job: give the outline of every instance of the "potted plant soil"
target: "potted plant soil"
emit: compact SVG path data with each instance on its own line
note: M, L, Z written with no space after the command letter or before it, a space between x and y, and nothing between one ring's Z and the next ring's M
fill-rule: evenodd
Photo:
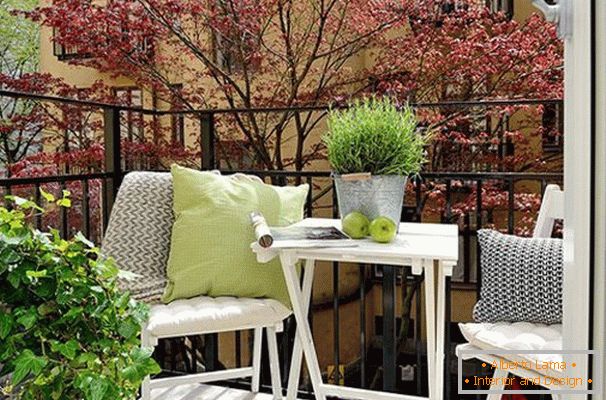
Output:
M396 228L400 220L406 184L409 176L419 172L424 161L426 138L418 132L416 115L409 106L400 107L393 101L387 98L370 98L353 103L348 109L330 111L328 119L328 131L324 138L330 164L332 168L340 214L345 227L346 219L362 219L363 214L370 222L379 218L391 220ZM365 237L362 227L360 232L353 232L353 237Z

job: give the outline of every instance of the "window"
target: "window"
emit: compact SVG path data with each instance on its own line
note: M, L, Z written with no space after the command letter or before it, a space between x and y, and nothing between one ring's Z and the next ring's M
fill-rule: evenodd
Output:
M234 73L242 70L245 62L238 51L238 46L228 37L219 33L215 33L213 36L213 44L215 63L223 70L229 73Z
M223 70L228 73L235 73L242 72L245 67L249 70L254 69L258 66L258 62L254 57L250 57L256 50L259 45L256 34L259 34L260 27L253 24L244 29L232 20L233 8L239 6L225 0L215 0L214 5L216 12L215 17L222 27L220 30L214 29L212 33L212 43L215 63Z
M143 118L142 113L131 110L125 110L120 113L121 138L125 138L129 141L134 141L143 142ZM142 108L143 102L141 89L134 87L120 87L112 89L113 95L121 106L122 105L135 108Z
M136 54L143 57L149 57L153 52L153 41L151 37L138 31L129 33L128 24L122 26L118 26L119 32L122 36L120 47L129 56ZM53 49L54 55L60 60L81 59L92 58L91 54L83 51L76 46L65 46L55 41L54 40L58 35L57 29L53 27ZM107 6L111 6L112 0L100 1L82 0L82 4L94 10ZM105 34L109 37L117 38L116 32L105 31ZM106 44L114 49L116 44L111 42L109 38ZM129 22L136 23L136 18L132 17ZM110 29L114 25L109 25L105 28Z
M514 0L486 0L486 6L493 12L503 12L509 19L513 18L514 14Z
M56 30L57 29L53 28L53 52L56 57L60 60L79 59L89 58L90 54L82 52L78 47L74 46L65 46L54 40L57 36Z
M563 144L562 135L564 128L563 122L564 118L563 103L556 103L554 104L548 104L544 105L542 120L543 135L542 140L543 152L557 153L563 151Z
M171 114L171 142L183 145L185 144L185 139L184 118L183 114ZM181 110L181 99L180 94L183 88L182 84L175 84L170 86L171 92L171 111Z
M453 0L449 1L445 1L441 4L440 2L441 12L447 14L457 11L464 11L469 9L470 4L471 3L465 0L462 1L458 0Z

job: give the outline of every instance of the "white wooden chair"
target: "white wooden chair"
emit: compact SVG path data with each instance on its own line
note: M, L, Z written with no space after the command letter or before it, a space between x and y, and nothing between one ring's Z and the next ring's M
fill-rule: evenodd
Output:
M263 331L266 332L269 349L271 379L274 398L281 399L282 395L276 332L282 331L283 320L291 314L290 310L276 300L226 297L214 298L204 296L174 301L168 304L162 304L158 301L166 283L165 268L168 257L173 220L172 203L172 180L170 173L134 172L125 176L115 201L102 245L103 253L114 258L119 266L140 276L136 281L124 284L134 297L150 304L151 311L148 321L142 328L141 340L144 347L155 347L161 338L172 338L253 329L254 335L252 366L157 379L146 378L141 390L141 400L150 400L152 389L167 388L183 384L202 383L248 377L252 378L251 388L253 392L259 392Z
M459 324L462 333L469 342L456 347L456 355L466 360L474 358L479 359L489 364L495 361L501 365L500 361L529 361L533 364L536 359L531 355L527 357L517 356L508 357L508 356L488 354L463 354L463 351L470 351L474 352L494 349L507 350L562 350L562 324L547 325L524 322L518 322L512 323L501 322L497 323L463 323ZM542 202L533 234L533 238L546 238L551 237L555 221L564 217L564 192L556 185L548 185L545 190ZM551 369L539 371L534 369L517 368L514 372L496 368L494 372L493 378L500 378L491 386L489 390L503 390L503 385L499 385L510 373L518 377L530 379L540 378L548 374L552 377L557 377L563 372ZM501 398L501 394L489 394L486 400L497 400ZM552 394L552 399L557 399L561 396Z

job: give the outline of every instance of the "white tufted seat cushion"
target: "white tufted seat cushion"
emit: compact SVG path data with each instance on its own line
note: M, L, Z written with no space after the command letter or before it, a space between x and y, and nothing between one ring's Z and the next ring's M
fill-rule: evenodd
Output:
M291 311L278 301L271 299L259 299L224 297L213 298L204 296L187 299L176 300L168 304L157 304L151 305L150 317L145 329L150 336L158 338L182 336L206 332L216 332L238 330L272 325L280 323L291 314Z
M459 327L466 340L472 345L480 349L487 350L501 349L506 350L552 350L556 351L562 349L562 324L547 325L538 323L520 322L510 323L505 321L497 323L460 323ZM502 355L502 357L516 361L521 359L530 361L533 365L537 362L563 362L562 356L558 354L521 354L519 355ZM555 372L562 372L557 370Z

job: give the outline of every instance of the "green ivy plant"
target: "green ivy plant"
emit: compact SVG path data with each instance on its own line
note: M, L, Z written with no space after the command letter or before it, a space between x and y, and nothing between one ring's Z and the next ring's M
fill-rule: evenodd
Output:
M145 375L159 373L159 367L151 357L151 349L141 349L139 337L141 323L147 318L148 309L144 304L134 301L127 292L120 292L117 287L118 278L124 276L111 259L104 258L96 247L79 232L70 240L62 239L56 229L41 233L26 222L35 214L45 211L32 201L12 196L13 208L0 207L0 377L4 377L0 393L18 399L78 399L97 400L134 399ZM58 200L50 193L42 192L47 201L54 206L69 206L68 192Z
M352 103L348 108L340 110L331 110L328 117L328 131L322 140L327 148L328 159L335 173L342 174L368 172L374 175L406 175L418 173L425 160L425 146L428 138L417 131L417 121L414 111L408 106L400 107L394 102L388 98L369 98Z

